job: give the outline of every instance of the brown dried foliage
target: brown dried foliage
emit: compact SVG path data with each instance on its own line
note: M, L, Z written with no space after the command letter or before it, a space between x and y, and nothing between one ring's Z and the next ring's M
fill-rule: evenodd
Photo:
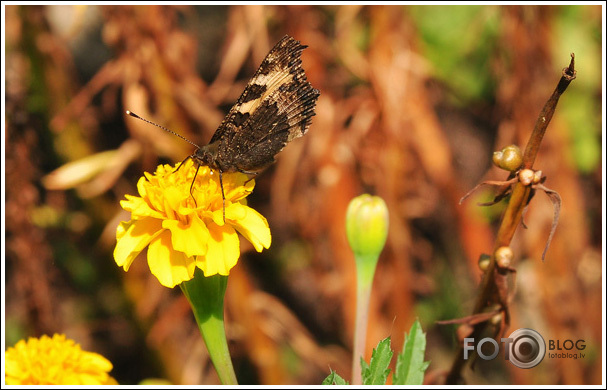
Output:
M431 64L422 56L420 37L405 6L245 6L223 7L163 6L93 6L107 58L82 85L75 70L81 58L73 58L67 44L85 33L89 14L75 15L81 26L62 32L46 24L56 6L7 6L7 102L6 125L7 317L27 326L28 335L65 331L87 347L114 359L116 378L132 381L159 374L178 384L217 384L217 380L185 298L161 287L149 273L142 255L128 273L110 272L116 223L129 217L117 205L126 193L133 194L140 173L153 170L161 158L176 162L192 152L189 144L154 127L124 116L125 108L165 126L200 144L206 143L271 46L286 32L310 47L303 53L303 66L311 83L321 94L309 133L286 148L275 165L259 176L250 203L268 218L273 235L272 249L254 257L244 242L242 259L231 275L226 298L227 333L236 369L242 383L281 384L319 384L332 368L348 379L355 304L354 262L343 229L348 200L365 191L384 197L390 211L390 234L378 267L371 305L367 355L378 341L390 334L396 349L403 344L403 333L418 314L415 305L440 294L445 273L470 308L480 277L476 260L481 253L490 251L495 240L494 227L470 204L458 207L459 198L481 177L487 155L509 143L525 143L562 64L552 62L548 49L554 42L550 7L503 7L500 48L491 60L498 86L494 110L484 117L497 129L495 145L475 136L465 112L453 117L442 85L433 81ZM597 384L601 379L601 266L599 243L584 213L596 204L602 184L599 172L583 181L563 155L568 150L567 125L556 113L534 166L542 170L563 201L561 219L545 264L540 259L553 216L550 202L536 196L524 220L529 227L513 238L518 291L510 308L510 328L532 327L551 339L586 339L598 357L574 360L548 359L532 373L506 365L512 384ZM112 291L111 279L117 277L131 307L131 318L110 304L101 311L106 317L93 321L76 311L82 290L72 285L68 263L57 267L55 239L67 240L91 252L98 291ZM50 191L38 184L54 167L110 148L118 151L90 179L74 185L78 192ZM421 318L429 337L427 359L432 361L427 381L440 383L449 367L453 335ZM78 215L80 223L46 227L30 217L47 205L61 215ZM39 112L27 107L30 81L34 80L48 103ZM130 350L151 352L155 359L127 359ZM485 178L502 181L503 175L492 169ZM101 54L91 47L88 52L93 61ZM469 382L488 380L475 372ZM87 303L103 302L98 292ZM92 231L102 231L100 240L90 238ZM155 371L153 360L165 371Z

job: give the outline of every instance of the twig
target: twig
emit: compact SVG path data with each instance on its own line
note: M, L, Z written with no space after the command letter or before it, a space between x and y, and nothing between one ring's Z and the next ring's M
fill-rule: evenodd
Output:
M509 325L509 304L507 284L505 279L510 271L496 266L494 252L502 246L509 246L513 236L522 219L522 214L529 200L532 190L531 186L524 185L517 181L514 185L508 206L504 213L486 274L481 283L479 296L474 309L472 316L482 313L486 307L497 305L501 308L504 320L500 329L496 330L496 336L503 333ZM542 109L526 147L523 158L523 168L531 169L535 160L542 140L560 97L565 91L571 81L575 79L576 73L574 66L574 55L572 52L569 66L563 69L563 74L554 92ZM446 384L458 384L461 380L461 371L467 362L463 358L463 345L460 344L455 356L451 369L446 379ZM484 321L479 323L470 324L474 327L469 337L479 338L487 326L488 322Z
M555 111L556 106L560 97L565 91L568 86L576 77L576 72L574 66L574 53L571 53L571 60L569 66L562 70L562 76L555 90L543 108L536 122L535 127L525 150L523 158L523 167L526 168L531 169L537 155L542 139Z

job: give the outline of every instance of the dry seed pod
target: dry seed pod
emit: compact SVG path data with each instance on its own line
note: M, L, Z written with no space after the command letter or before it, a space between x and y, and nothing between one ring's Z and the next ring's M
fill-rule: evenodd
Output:
M542 178L542 171L540 170L534 172L533 183L534 184L539 184Z
M501 312L491 317L490 322L493 325L499 325L502 321L502 317L503 317Z
M526 186L531 185L534 181L535 176L535 172L533 170L529 169L523 169L519 171L518 175L520 183Z
M502 169L513 172L520 168L523 161L523 157L521 151L519 147L515 145L510 145L505 147L500 151L494 151L492 160L495 165Z
M490 262L491 259L489 255L485 254L481 254L479 257L478 264L479 268L482 272L486 272L489 266Z
M500 268L505 268L509 267L512 261L513 257L513 252L511 248L507 246L503 246L498 248L495 252L495 260L497 264Z

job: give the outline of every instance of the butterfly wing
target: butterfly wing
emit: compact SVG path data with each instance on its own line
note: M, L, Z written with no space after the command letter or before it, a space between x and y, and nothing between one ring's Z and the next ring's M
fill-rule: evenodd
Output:
M301 66L301 53L306 46L286 35L267 55L239 98L213 136L210 143L217 142L217 162L223 171L252 171L260 169L272 163L276 154L281 151L288 142L305 134L309 127L320 92L311 86Z

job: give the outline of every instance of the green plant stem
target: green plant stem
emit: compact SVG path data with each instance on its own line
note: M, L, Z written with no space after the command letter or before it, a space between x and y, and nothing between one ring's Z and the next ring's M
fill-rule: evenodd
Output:
M375 269L377 262L377 256L373 259L365 259L357 256L356 260L357 266L357 288L356 313L353 350L352 365L352 378L351 383L354 385L362 385L360 358L364 358L366 342L370 298L372 285Z
M212 361L222 384L227 385L238 385L232 363L225 334L224 319L224 298L228 277L219 275L207 277L197 268L193 279L182 283L180 287L190 303L196 320Z
M507 328L509 322L509 313L507 299L497 286L506 276L496 267L494 253L500 246L509 246L515 231L521 223L522 213L530 198L531 188L520 183L515 183L509 202L504 214L497 235L495 244L492 252L489 266L481 283L479 296L475 306L473 314L481 313L485 308L498 303L502 309L505 318L504 323ZM569 66L563 69L562 76L555 90L542 109L526 147L523 159L523 167L531 169L535 160L542 140L560 97L565 91L571 81L575 79L576 73L574 66L574 56L572 52ZM451 368L446 379L446 384L458 384L461 379L461 371L467 362L463 358L463 347L461 344L457 351ZM476 339L480 337L487 326L487 322L483 321L474 325L469 337Z

